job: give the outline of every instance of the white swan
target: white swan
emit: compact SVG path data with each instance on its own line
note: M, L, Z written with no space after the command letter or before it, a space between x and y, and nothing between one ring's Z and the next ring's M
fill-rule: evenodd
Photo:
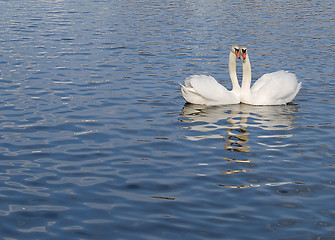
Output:
M200 75L195 75L185 78L185 87L180 83L181 90L184 98L187 102L195 104L212 105L239 104L240 102L240 86L238 82L236 71L236 56L240 58L239 48L237 45L233 45L229 55L229 73L233 86L231 91L229 91L223 86L217 82L214 78L210 76Z
M292 102L295 97L299 91L301 87L301 82L298 83L295 74L282 70L276 72L270 73L265 74L255 82L250 89L251 81L251 67L247 49L246 47L242 47L241 51L243 66L243 76L241 90L240 92L241 96L241 102L244 103L254 105L279 105L286 104Z

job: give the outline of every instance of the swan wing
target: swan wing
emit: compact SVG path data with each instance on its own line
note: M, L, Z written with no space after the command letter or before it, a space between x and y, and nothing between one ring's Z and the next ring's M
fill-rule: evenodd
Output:
M285 104L291 102L297 94L301 87L301 83L298 83L297 79L295 74L282 70L276 72L265 74L255 82L251 89L251 93L252 93L259 103L268 105L275 104Z
M213 77L204 75L194 75L187 78L186 78L185 82L186 86L190 86L193 90L201 96L209 100L216 101L222 101L229 100L228 96L229 97L231 92L227 90L224 86L218 83Z

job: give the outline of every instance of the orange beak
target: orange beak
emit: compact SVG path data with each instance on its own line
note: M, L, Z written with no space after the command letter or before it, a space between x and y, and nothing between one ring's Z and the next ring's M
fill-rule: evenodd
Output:
M242 52L242 58L245 59L246 57L246 52Z
M239 50L235 50L236 57L237 56L240 60L240 54Z

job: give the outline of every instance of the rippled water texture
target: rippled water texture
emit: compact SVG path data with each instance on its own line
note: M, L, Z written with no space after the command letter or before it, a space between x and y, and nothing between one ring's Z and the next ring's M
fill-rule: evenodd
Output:
M335 156L334 13L334 1L221 1L217 0L171 1L37 0L1 0L0 47L0 235L2 239L263 239L335 239ZM303 85L293 105L259 107L244 105L208 107L185 104L178 85L190 74L210 74L230 89L227 63L230 46L236 43L248 46L254 79L265 73L284 69L294 72ZM238 74L241 79L241 64L238 63Z

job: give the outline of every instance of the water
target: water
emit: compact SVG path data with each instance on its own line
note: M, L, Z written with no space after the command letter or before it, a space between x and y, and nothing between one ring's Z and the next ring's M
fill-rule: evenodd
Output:
M1 0L0 5L1 10L0 39L0 132L0 231L2 239L323 239L335 239L334 179L335 147L334 133L335 127L334 42L334 5L332 1L232 1L202 0L184 1L102 1ZM231 86L228 75L228 55L230 46L236 43L249 47L254 79L265 73L283 69L294 72L303 85L293 105L260 107L241 105L210 107L185 105L178 83L191 74L210 74L227 87ZM237 71L241 78L241 63Z

